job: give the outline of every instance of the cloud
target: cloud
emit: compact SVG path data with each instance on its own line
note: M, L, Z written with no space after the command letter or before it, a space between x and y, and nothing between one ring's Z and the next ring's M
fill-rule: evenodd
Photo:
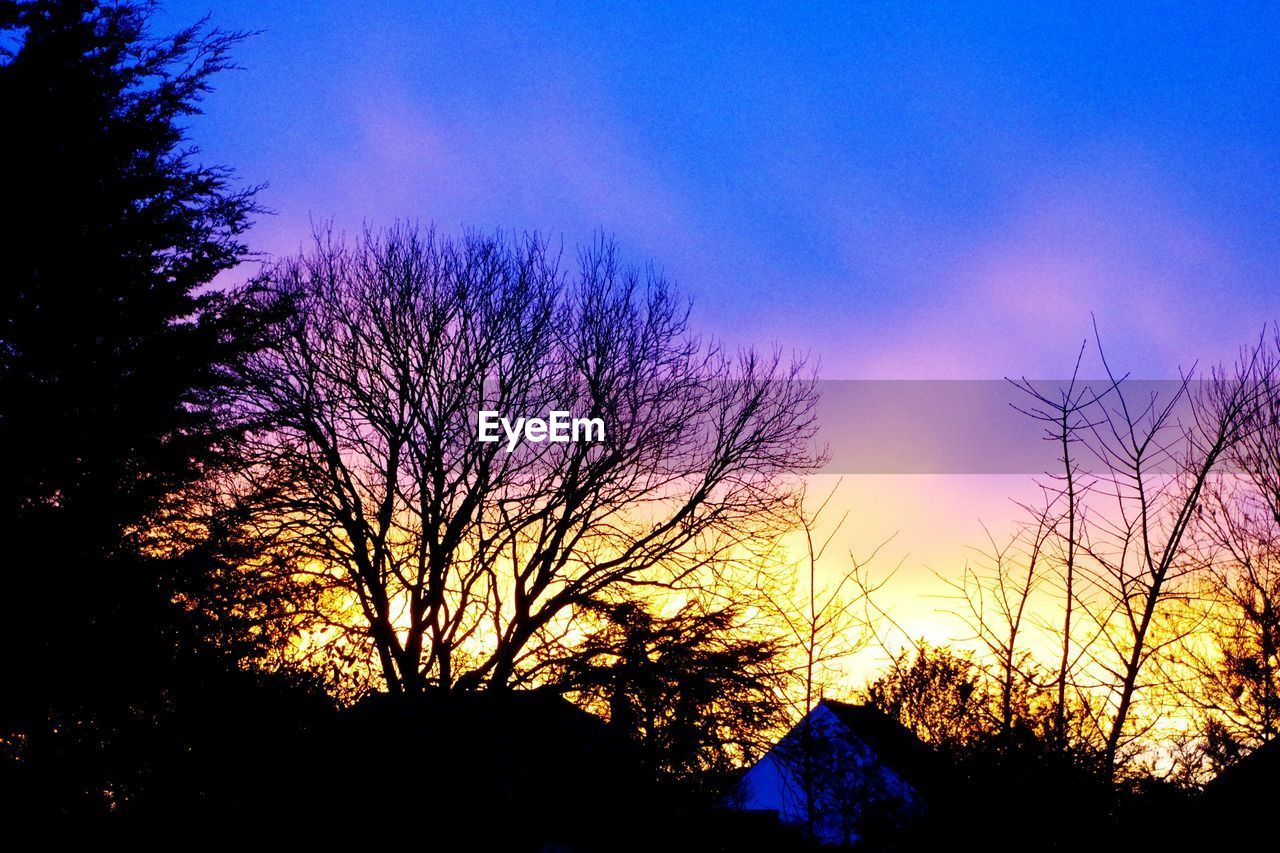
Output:
M923 275L907 273L901 283L911 307L894 326L873 334L864 342L870 355L857 363L858 374L877 377L982 378L1009 375L1060 376L1069 372L1083 340L1093 338L1090 315L1095 315L1108 354L1120 368L1148 377L1172 376L1198 358L1225 359L1257 333L1261 319L1241 317L1238 302L1210 296L1216 292L1248 292L1245 273L1234 261L1227 239L1202 218L1189 214L1144 176L1101 168L1029 187L1010 206L1013 211L979 237L933 248L940 261Z

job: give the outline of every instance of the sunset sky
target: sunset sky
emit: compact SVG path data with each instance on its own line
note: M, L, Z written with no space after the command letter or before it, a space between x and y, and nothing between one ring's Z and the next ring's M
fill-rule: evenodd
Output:
M539 10L520 4L442 10L429 2L315 3L167 2L157 23L176 26L209 11L220 28L259 32L236 51L242 70L222 77L193 131L209 161L231 163L246 182L269 182L261 200L275 212L252 232L253 247L273 255L297 249L316 219L350 229L409 217L453 231L465 226L540 231L580 243L599 229L616 237L634 260L652 260L694 298L694 325L733 344L786 347L817 358L823 378L986 379L1067 374L1095 314L1112 361L1141 378L1171 377L1190 362L1228 359L1280 313L1280 192L1280 9L1270 4L1144 6L1035 3L939 12L872 2L835 10L800 7L563 4ZM1014 514L1008 498L1029 496L1028 476L916 475L848 477L841 500L853 509L847 546L861 551L899 530L887 566L903 558L902 607L923 627L934 605L916 595L981 537L980 519L999 527Z

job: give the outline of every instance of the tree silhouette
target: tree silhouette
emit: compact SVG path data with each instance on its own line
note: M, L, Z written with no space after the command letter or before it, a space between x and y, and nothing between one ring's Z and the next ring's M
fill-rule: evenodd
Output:
M1195 521L1193 554L1198 573L1192 595L1187 596L1184 618L1193 628L1170 652L1166 664L1175 697L1195 718L1200 728L1197 746L1190 758L1194 775L1202 778L1207 770L1220 770L1247 753L1275 739L1280 729L1280 376L1280 338L1272 336L1259 353L1260 398L1248 414L1248 427L1229 451L1228 466L1208 483Z
M470 234L459 240L401 225L347 244L323 234L312 252L279 265L265 276L272 297L294 308L270 347L253 358L240 408L265 424L254 435L247 477L264 496L256 523L322 592L312 637L338 655L351 653L355 675L373 673L391 693L418 694L429 688L504 688L529 683L539 648L571 632L577 607L623 590L700 588L747 543L778 531L795 474L812 468L814 385L801 366L747 351L733 357L687 333L687 307L662 278L626 267L607 240L583 250L571 275L541 241ZM605 440L518 445L476 440L481 410L516 417L546 417L552 410L605 421Z
M786 722L786 706L781 696L783 644L777 639L753 631L738 606L712 607L695 599L668 616L653 612L653 606L637 600L595 603L591 608L601 624L551 666L553 681L638 744L640 755L653 779L706 795L723 795L737 767L751 763Z
M101 767L90 781L56 768L56 756L80 742L89 763L102 764L104 745L127 727L172 670L175 652L202 634L194 625L205 572L228 579L236 557L214 541L219 526L208 505L188 489L219 464L235 435L218 412L231 367L252 344L257 321L244 299L204 287L247 255L241 237L255 211L252 189L236 189L227 169L200 165L183 127L209 89L210 77L225 69L235 37L200 24L163 39L148 32L149 4L45 1L4 4L0 17L6 49L0 61L0 101L7 126L0 138L6 200L0 230L5 285L0 292L0 445L5 448L5 474L0 480L0 534L7 607L0 634L9 653L2 712L5 732L17 732L21 762L49 768L47 780L94 807L109 806Z
M900 651L887 672L870 683L866 689L868 703L896 720L926 743L960 749L999 728L998 713L981 670L969 656L944 648L936 649L922 642L916 649Z
M1011 691L1006 671L997 664L989 673L968 653L921 643L896 655L887 672L871 682L866 689L867 700L927 742L939 759L923 782L926 807L923 819L908 829L912 839L905 849L932 847L951 839L959 826L990 818L983 844L993 850L1022 850L1030 836L1051 849L1075 849L1087 838L1115 832L1114 798L1100 750L1079 749L1059 741L1051 675L1044 679L1050 688L1036 693L1030 684L1037 679L1015 682Z

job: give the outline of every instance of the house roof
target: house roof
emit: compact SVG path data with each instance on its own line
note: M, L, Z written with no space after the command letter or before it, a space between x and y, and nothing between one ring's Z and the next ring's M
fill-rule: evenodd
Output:
M932 750L913 733L896 720L873 706L847 703L829 699L824 699L819 703L832 713L851 734L866 743L875 753L880 760L909 778L918 778L928 773L937 760Z

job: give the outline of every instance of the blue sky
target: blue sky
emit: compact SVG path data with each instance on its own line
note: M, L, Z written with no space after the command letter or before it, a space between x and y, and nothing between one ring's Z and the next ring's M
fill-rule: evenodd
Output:
M209 159L233 165L247 182L268 181L263 201L277 212L255 229L254 246L276 254L297 248L313 219L332 218L345 228L409 217L454 231L464 226L544 231L578 243L603 228L637 260L651 259L695 298L695 325L737 344L778 344L817 356L825 378L968 378L1064 374L1096 314L1113 360L1140 376L1169 376L1192 360L1226 359L1280 314L1280 200L1280 14L1275 6L1013 4L927 10L900 3L843 4L839 7L643 4L514 4L195 2L166 2L157 27L170 28L207 12L222 28L261 31L237 51L242 70L225 76L192 131Z

